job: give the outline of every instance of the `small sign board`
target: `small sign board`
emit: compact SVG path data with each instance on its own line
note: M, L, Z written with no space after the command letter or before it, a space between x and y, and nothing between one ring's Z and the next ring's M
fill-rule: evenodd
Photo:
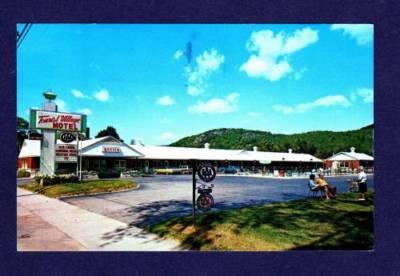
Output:
M77 149L75 144L57 144L55 150L55 161L58 162L77 162Z
M77 132L86 132L86 115L82 114L68 113L47 111L41 110L35 110L31 109L30 118L30 129L40 129L57 130Z
M60 140L65 143L70 143L76 139L75 135L73 133L69 132L63 132L60 136Z
M260 160L259 163L262 164L270 164L273 162L270 160Z
M121 148L117 146L103 146L102 148L102 152L105 153L119 153L121 152Z
M201 164L198 168L197 170L199 178L204 181L207 182L211 182L216 176L216 171L214 167L212 165L208 164Z

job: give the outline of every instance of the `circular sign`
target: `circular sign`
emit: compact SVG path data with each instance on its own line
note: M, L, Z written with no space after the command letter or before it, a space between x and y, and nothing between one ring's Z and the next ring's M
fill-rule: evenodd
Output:
M199 178L205 182L211 182L216 176L216 171L214 167L209 164L201 164L198 168L198 174Z
M61 141L65 143L69 143L75 140L76 138L74 134L67 132L63 132L65 133L62 133L60 137Z

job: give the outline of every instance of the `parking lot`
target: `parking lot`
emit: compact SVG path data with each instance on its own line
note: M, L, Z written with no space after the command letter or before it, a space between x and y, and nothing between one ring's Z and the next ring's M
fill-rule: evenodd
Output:
M192 193L191 176L185 175L177 176L136 177L132 179L140 184L140 189L132 191L70 198L63 200L84 209L116 219L134 226L143 227L153 222L180 215L187 215L191 213L192 203ZM307 179L282 179L227 176L218 176L213 182L215 186L212 194L215 200L214 210L230 208L236 208L248 205L300 199L308 196ZM338 192L344 192L348 190L347 176L327 178L328 183L337 187ZM373 177L369 176L368 187L373 187Z

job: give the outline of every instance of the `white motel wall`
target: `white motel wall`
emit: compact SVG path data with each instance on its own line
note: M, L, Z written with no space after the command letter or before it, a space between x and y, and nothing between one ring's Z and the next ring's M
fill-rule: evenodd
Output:
M255 146L253 151L237 150L211 149L207 143L204 148L192 148L160 146L129 145L118 140L110 136L100 138L92 139L79 142L79 154L82 158L82 169L96 171L108 169L134 170L141 170L151 168L172 168L184 165L191 165L189 161L194 159L208 161L219 167L223 167L229 165L234 165L243 168L261 168L271 170L289 170L306 171L323 166L323 161L309 154L289 152L266 152L258 151ZM18 158L18 169L22 168L32 171L38 170L40 155L40 140L25 140ZM76 171L76 163L67 161L56 164L57 169L60 173L70 171ZM57 139L57 144L64 144L64 143ZM69 144L76 144L75 141Z

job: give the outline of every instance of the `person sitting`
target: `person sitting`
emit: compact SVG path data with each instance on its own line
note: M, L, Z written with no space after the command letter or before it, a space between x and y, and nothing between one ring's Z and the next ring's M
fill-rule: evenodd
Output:
M319 184L318 186L315 182L315 176L314 174L310 174L309 181L309 185L312 190L317 189L315 188L319 188Z
M324 178L322 174L319 174L319 176L317 180L316 179L316 184L319 185L320 189L322 189L324 192L327 200L332 199L330 198L335 199L336 197L336 187L329 185Z

